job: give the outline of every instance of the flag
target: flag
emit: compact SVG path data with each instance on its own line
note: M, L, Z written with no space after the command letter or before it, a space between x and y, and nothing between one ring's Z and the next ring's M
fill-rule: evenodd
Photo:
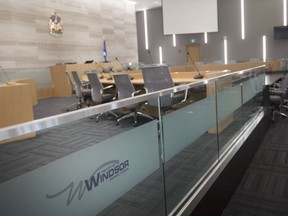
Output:
M106 43L105 37L103 37L103 52L104 62L107 62L107 56Z

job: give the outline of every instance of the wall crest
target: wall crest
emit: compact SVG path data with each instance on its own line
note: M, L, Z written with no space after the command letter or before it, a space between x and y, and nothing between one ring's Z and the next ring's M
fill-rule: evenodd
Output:
M61 37L63 33L63 25L61 21L61 17L56 14L56 11L54 14L50 16L48 23L49 30L49 34L53 35L51 36Z

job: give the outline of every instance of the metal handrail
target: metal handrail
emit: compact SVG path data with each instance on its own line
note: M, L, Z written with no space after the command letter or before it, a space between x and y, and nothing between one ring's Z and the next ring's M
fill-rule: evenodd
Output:
M17 137L23 135L35 132L68 123L88 117L101 113L116 109L138 103L159 97L186 90L192 88L196 87L228 77L233 75L240 75L251 72L251 71L261 69L265 69L265 64L260 66L251 68L231 73L208 79L198 80L196 82L180 85L170 88L163 90L140 95L133 97L107 103L74 111L72 112L66 113L44 118L23 123L2 128L0 128L0 141L9 139Z

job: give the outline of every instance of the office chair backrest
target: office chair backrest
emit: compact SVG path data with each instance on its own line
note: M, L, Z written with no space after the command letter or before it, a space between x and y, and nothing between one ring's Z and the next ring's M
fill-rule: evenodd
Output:
M75 94L76 93L75 86L67 70L66 72L65 72L70 85L71 90L71 94Z
M283 78L282 80L281 87L283 95L284 100L285 99L288 99L288 74L286 74Z
M71 73L73 77L75 84L75 88L77 98L78 97L82 97L82 82L79 76L77 71L71 71Z
M90 72L86 74L88 75L87 76L91 87L91 96L93 101L97 103L102 103L102 92L103 86L100 81L98 77L97 73Z
M118 98L121 99L125 98L132 97L133 92L135 92L135 89L132 83L131 82L130 78L128 74L113 74L113 75L115 82L116 87L118 92Z
M144 86L148 93L151 92L157 91L169 88L174 87L174 85L168 66L164 65L160 65L162 66L155 66L143 67L142 69L142 73L144 81ZM161 103L162 107L167 107L173 105L173 100L171 96L170 95L166 95L166 96L161 97ZM158 104L157 99L152 99L154 100L149 100L148 103L152 106L157 106Z

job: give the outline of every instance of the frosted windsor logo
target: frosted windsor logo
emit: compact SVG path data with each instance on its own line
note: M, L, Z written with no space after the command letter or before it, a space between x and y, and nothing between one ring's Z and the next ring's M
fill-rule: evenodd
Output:
M66 187L62 190L54 194L48 194L45 196L49 199L53 199L67 192L67 200L66 205L69 206L73 200L77 195L78 193L78 200L80 201L84 195L86 191L89 192L96 189L99 186L105 182L110 181L118 177L129 169L129 160L120 163L120 161L118 160L112 160L103 164L93 172L90 178L88 179L83 180L79 182L75 189L74 188L74 182L72 182Z

